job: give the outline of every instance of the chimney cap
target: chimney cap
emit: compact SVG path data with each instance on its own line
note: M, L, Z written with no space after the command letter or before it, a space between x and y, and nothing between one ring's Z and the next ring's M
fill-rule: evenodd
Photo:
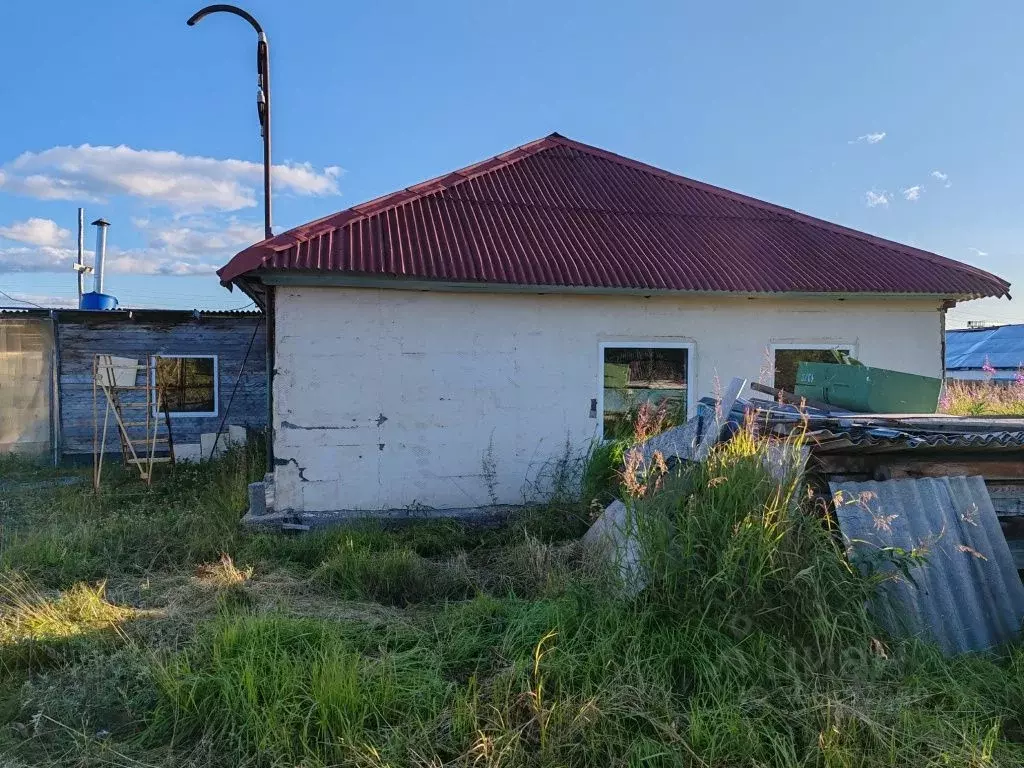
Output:
M99 218L91 223L92 225L99 226L110 226L110 222L109 222L102 218Z

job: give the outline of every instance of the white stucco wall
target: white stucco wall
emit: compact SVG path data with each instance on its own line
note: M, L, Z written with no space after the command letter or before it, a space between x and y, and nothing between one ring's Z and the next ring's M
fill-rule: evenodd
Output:
M274 403L276 508L280 510L381 510L423 505L440 509L523 502L524 482L562 451L567 439L580 448L595 436L599 422L589 414L602 382L598 347L601 341L683 342L695 345L691 363L697 399L735 376L770 381L768 351L773 344L808 343L851 346L865 364L941 377L941 318L937 299L767 299L454 293L358 288L277 287ZM489 445L496 471L490 488L482 464Z

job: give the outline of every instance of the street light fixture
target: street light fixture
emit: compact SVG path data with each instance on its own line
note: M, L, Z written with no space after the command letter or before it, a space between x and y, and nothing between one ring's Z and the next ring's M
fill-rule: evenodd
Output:
M254 28L258 35L257 52L258 91L257 96L257 108L263 142L265 233L266 238L272 237L271 216L271 113L269 63L269 50L267 37L258 21L248 12L235 6L226 4L215 4L203 8L191 16L187 22L187 26L193 26L208 15L219 12L229 13L243 18Z

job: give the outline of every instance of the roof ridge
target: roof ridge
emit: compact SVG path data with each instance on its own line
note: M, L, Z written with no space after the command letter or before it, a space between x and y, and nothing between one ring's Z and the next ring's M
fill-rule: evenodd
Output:
M988 278L990 274L980 268L942 256L938 254L854 229L741 193L691 178L591 145L554 133L546 138L554 143L582 151L631 168L649 173L655 176L675 183L693 187L729 200L765 210L778 215L794 218L821 229L890 249L904 254L918 257L937 264L969 272Z

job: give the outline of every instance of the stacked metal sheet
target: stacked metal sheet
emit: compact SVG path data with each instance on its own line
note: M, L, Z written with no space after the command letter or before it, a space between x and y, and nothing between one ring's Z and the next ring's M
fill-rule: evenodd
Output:
M851 560L864 570L873 569L888 576L871 607L880 623L893 635L911 635L934 641L948 654L984 650L1019 638L1024 612L1024 590L982 477L946 477L865 482L830 482L839 523ZM904 574L899 565L908 566Z

